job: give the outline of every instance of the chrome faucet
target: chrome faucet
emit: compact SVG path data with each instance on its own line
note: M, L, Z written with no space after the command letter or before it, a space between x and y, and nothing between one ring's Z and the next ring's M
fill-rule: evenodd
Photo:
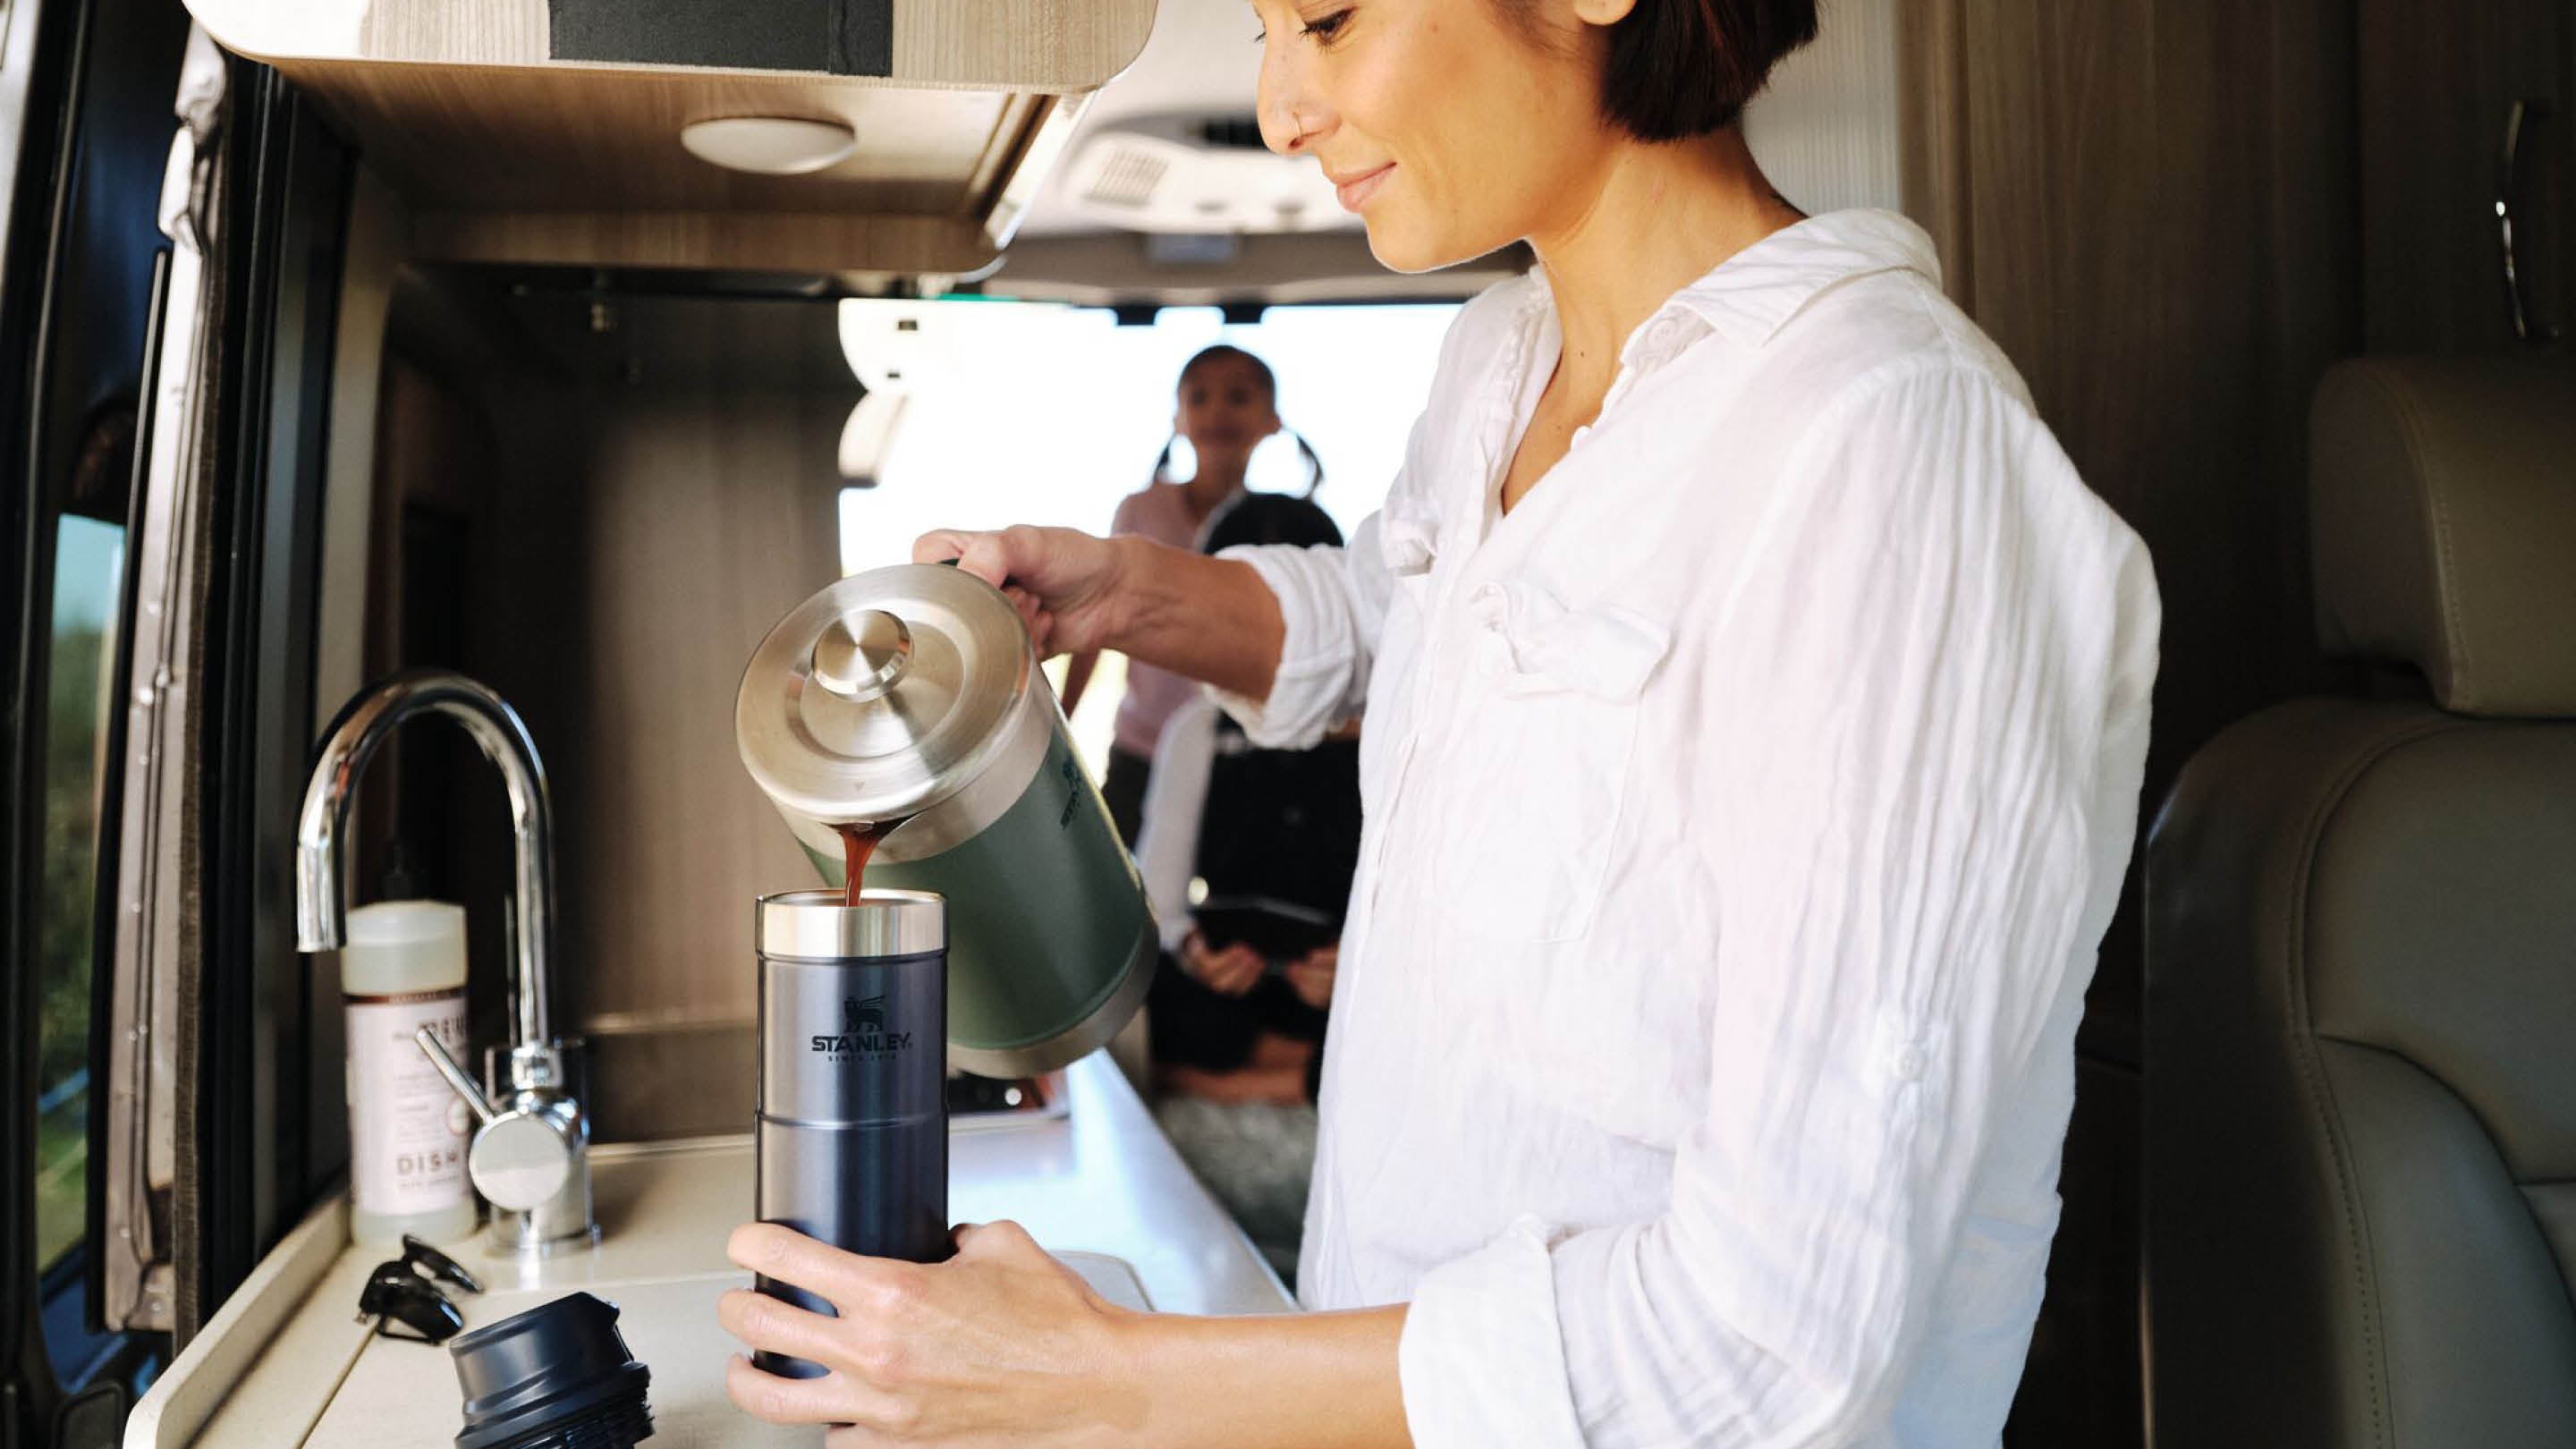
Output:
M495 1208L495 1245L517 1253L539 1255L596 1240L587 1156L588 1119L567 1077L564 1045L549 1033L553 829L544 771L531 738L515 712L491 689L457 674L416 670L395 676L353 698L328 730L305 795L298 826L296 878L298 946L307 953L336 949L344 943L346 918L342 836L359 781L376 749L397 726L422 713L441 713L460 723L505 779L515 838L514 935L509 983L515 1039L486 1094L427 1032L418 1043L478 1119L467 1168L476 1188Z

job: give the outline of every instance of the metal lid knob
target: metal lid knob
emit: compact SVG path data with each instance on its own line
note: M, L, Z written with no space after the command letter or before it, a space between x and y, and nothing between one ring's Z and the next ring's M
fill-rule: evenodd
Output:
M812 679L834 694L854 702L880 697L899 680L912 655L911 632L899 617L881 610L863 610L831 620L816 640L809 655L808 668Z

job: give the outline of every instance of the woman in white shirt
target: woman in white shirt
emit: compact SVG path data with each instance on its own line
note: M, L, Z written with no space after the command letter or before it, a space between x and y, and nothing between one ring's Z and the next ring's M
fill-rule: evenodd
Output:
M732 1392L752 1412L943 1444L1995 1445L2042 1293L2081 1000L2131 852L2159 612L2143 547L2073 473L2005 359L1943 296L1924 235L1883 212L1802 218L1763 180L1734 123L1776 59L1813 35L1813 0L1254 0L1266 30L1260 114L1274 148L1318 157L1390 266L1424 269L1527 237L1543 266L1463 309L1388 504L1343 550L1254 550L1212 559L1049 529L929 536L919 550L1005 584L1046 649L1118 648L1215 685L1261 743L1307 742L1363 708L1364 839L1341 954L1301 1277L1304 1316L1239 1321L1127 1314L1102 1304L1008 1223L961 1229L957 1258L935 1268L851 1258L771 1226L738 1233L736 1260L839 1303L836 1321L740 1293L722 1315L746 1342L833 1365L830 1377L791 1384L733 1366Z

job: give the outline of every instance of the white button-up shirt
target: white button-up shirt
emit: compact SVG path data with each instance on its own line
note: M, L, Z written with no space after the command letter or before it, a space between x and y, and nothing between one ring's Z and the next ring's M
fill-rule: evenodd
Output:
M2077 477L2004 357L1942 294L1928 238L1897 215L1856 211L1811 219L1751 247L1676 295L1630 338L1600 417L1507 517L1497 488L1561 345L1544 277L1502 284L1463 309L1390 499L1344 550L1241 550L1281 600L1287 643L1270 699L1226 701L1262 744L1303 744L1363 708L1364 841L1338 979L1300 1289L1312 1309L1411 1301L1398 1362L1409 1425L1423 1447L1993 1445L2009 1408L2042 1292L2082 997L2132 849L2156 655L2159 603L2141 542Z

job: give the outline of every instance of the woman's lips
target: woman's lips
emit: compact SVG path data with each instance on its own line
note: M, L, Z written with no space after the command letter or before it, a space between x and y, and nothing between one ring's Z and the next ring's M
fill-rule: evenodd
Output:
M1387 164L1345 180L1336 180L1338 200L1347 211L1358 214L1384 185L1394 168L1394 163Z

